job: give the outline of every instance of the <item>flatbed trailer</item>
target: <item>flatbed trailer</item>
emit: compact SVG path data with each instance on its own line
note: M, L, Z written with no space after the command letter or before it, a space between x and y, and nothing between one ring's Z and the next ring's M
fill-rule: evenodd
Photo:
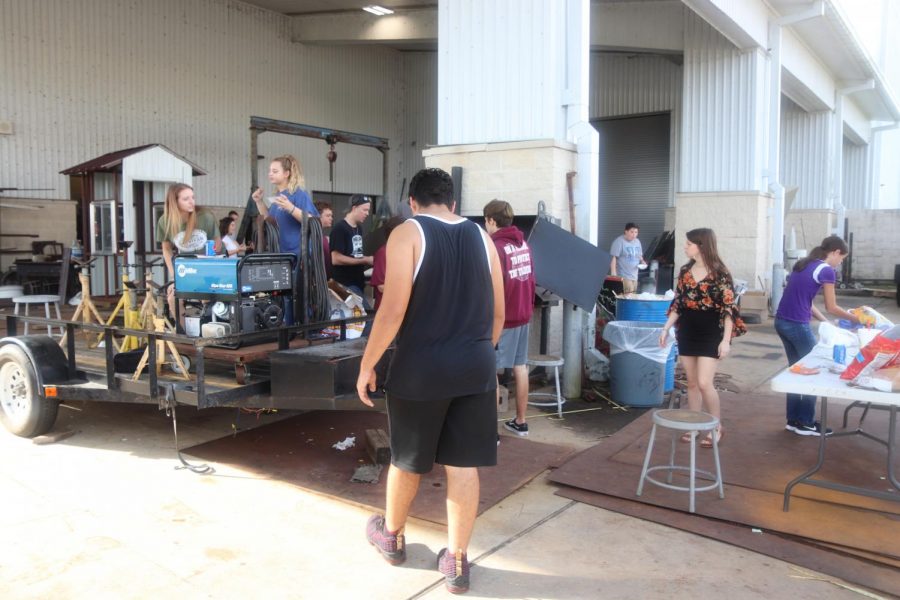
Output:
M203 338L44 318L6 315L6 336L0 339L0 420L10 432L23 437L34 437L49 432L56 420L59 404L69 401L90 401L156 404L175 420L175 407L179 405L201 409L221 407L310 410L314 409L371 410L359 401L355 393L355 375L350 379L365 349L365 339L347 340L347 324L368 320L372 317L282 327L266 331L232 335L225 338ZM116 373L114 338L126 335L147 340L148 366L136 380L131 373ZM192 357L193 371L184 378L175 373L157 373L157 341L173 342L179 352ZM19 325L25 322L31 325L61 327L66 330L65 347L49 335L18 335ZM275 376L290 380L276 383L277 388L290 391L273 397L272 356L278 357L280 368L274 370ZM103 340L103 347L93 347L84 339L89 335ZM319 335L325 327L337 329L341 333L334 337ZM220 344L240 345L238 349L220 348ZM305 379L297 381L297 372L303 372ZM377 401L375 411L384 407Z

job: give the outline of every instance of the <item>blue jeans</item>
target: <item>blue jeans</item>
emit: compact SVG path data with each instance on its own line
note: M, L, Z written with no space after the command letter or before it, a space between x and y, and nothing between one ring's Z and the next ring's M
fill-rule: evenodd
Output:
M816 339L809 324L776 318L774 323L775 329L783 344L787 355L789 365L793 365L811 351L816 344ZM813 425L815 421L816 396L787 393L786 416L788 421L796 421L805 425Z

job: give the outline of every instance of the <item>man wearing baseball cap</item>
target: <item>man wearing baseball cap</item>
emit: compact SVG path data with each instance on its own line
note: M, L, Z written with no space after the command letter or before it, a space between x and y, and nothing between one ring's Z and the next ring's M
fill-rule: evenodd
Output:
M333 226L330 236L330 244L333 279L353 292L364 298L363 291L365 284L365 270L373 264L373 257L363 255L363 232L362 225L370 213L371 205L371 198L363 195L353 195L350 199L350 209L345 218Z

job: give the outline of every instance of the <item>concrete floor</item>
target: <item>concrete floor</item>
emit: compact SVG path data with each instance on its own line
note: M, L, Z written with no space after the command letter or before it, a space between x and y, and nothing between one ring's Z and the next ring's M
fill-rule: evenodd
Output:
M436 598L449 596L433 566L437 552L446 543L443 529L428 522L412 521L407 527L408 561L403 567L390 567L364 540L364 526L370 510L216 464L216 474L203 476L177 469L169 421L153 406L83 404L61 408L56 430L73 429L77 434L54 445L40 445L0 432L0 499L0 598ZM685 532L555 497L555 488L542 475L489 510L478 521L470 553L473 560L471 598L662 598L704 596L738 598L854 598L860 596L829 577L811 574L780 561ZM583 448L598 443L641 411L621 412L604 403L570 403L563 421L533 408L531 439ZM784 366L783 351L769 321L738 341L722 368L743 391L767 392L767 380ZM232 430L233 410L192 411L179 411L180 445L185 447L226 435ZM840 298L845 308L864 301L900 323L900 312L893 300ZM260 425L283 416L262 417ZM253 418L242 416L242 426Z

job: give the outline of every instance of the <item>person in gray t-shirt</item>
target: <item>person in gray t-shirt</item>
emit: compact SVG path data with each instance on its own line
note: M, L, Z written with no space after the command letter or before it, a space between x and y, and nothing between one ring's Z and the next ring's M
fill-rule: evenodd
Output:
M623 280L624 294L636 292L638 275L638 265L647 263L643 260L641 243L638 238L639 228L635 223L629 222L626 226L623 234L615 239L610 250L611 257L610 270L610 276L620 276Z

